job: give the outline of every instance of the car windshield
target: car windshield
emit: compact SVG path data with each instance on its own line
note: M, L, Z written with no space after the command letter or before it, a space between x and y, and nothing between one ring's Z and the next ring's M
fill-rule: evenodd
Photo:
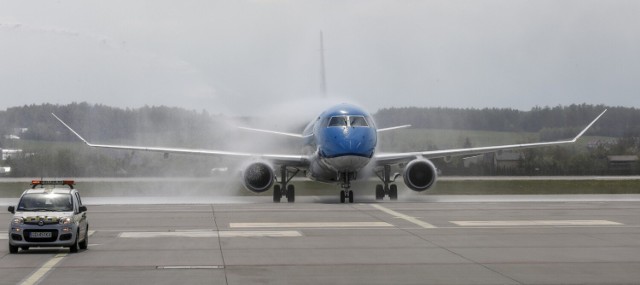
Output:
M70 194L25 194L21 199L19 204L17 210L22 211L73 211L73 205L72 198Z

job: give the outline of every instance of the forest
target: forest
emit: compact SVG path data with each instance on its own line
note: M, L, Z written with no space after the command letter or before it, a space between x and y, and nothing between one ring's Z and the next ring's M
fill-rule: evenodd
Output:
M138 153L87 148L50 115L54 113L63 119L84 137L93 142L156 146L252 151L275 151L289 153L296 153L298 142L287 139L275 139L266 135L238 131L236 125L255 126L291 132L300 132L305 122L298 124L292 129L281 129L283 125L269 125L260 117L234 117L172 107L158 106L126 109L85 103L74 103L65 105L44 104L13 107L0 112L0 148L23 150L0 162L0 166L12 167L10 176L19 177L49 176L54 177L171 176L208 176L213 168L226 167L235 163L218 158L174 155L164 159L161 153ZM606 158L611 155L637 155L640 144L640 110L634 108L581 104L577 105L546 107L536 107L526 111L504 108L465 109L457 108L429 107L384 108L373 114L378 127L412 124L411 129L395 131L387 137L381 136L379 144L384 151L422 150L453 147L479 146L501 135L524 140L523 135L536 141L545 141L571 138L606 108L608 112L588 133L584 143L573 146L526 150L516 168L502 169L486 164L465 164L461 158L435 162L445 175L611 175ZM456 139L445 143L428 137L435 130L456 132ZM637 166L630 170L621 174L637 174Z

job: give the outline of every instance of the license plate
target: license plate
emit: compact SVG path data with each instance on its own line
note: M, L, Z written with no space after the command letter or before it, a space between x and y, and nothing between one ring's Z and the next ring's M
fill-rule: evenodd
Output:
M30 234L30 238L50 238L52 237L52 233L50 232L31 232Z

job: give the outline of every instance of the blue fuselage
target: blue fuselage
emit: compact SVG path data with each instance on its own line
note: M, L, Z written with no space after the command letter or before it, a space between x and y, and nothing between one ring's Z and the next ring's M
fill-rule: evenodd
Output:
M375 152L377 141L377 132L375 124L370 114L361 108L350 104L341 104L326 110L307 126L304 132L307 137L305 143L305 148L313 155L308 175L312 179L328 182L336 182L342 174L355 174L369 163Z

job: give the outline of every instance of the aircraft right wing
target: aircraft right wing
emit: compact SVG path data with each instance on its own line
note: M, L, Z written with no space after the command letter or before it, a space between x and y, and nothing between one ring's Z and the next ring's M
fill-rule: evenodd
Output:
M574 143L608 110L605 110L599 115L575 137L571 140L567 140L550 142L545 142L518 144L494 146L467 148L456 149L438 150L417 152L397 153L381 153L375 155L374 159L378 165L392 164L406 162L420 157L428 159L456 156L460 156L475 155L505 150L510 150L532 148L556 145Z
M264 159L279 165L284 165L296 167L308 167L310 159L309 156L303 155L270 154L262 154L239 152L221 151L217 150L195 149L180 148L160 147L134 146L122 145L96 144L90 143L80 135L56 115L52 113L52 115L70 131L87 145L91 147L123 150L144 151L159 152L167 154L169 153L188 154L196 154L216 156L238 157Z

